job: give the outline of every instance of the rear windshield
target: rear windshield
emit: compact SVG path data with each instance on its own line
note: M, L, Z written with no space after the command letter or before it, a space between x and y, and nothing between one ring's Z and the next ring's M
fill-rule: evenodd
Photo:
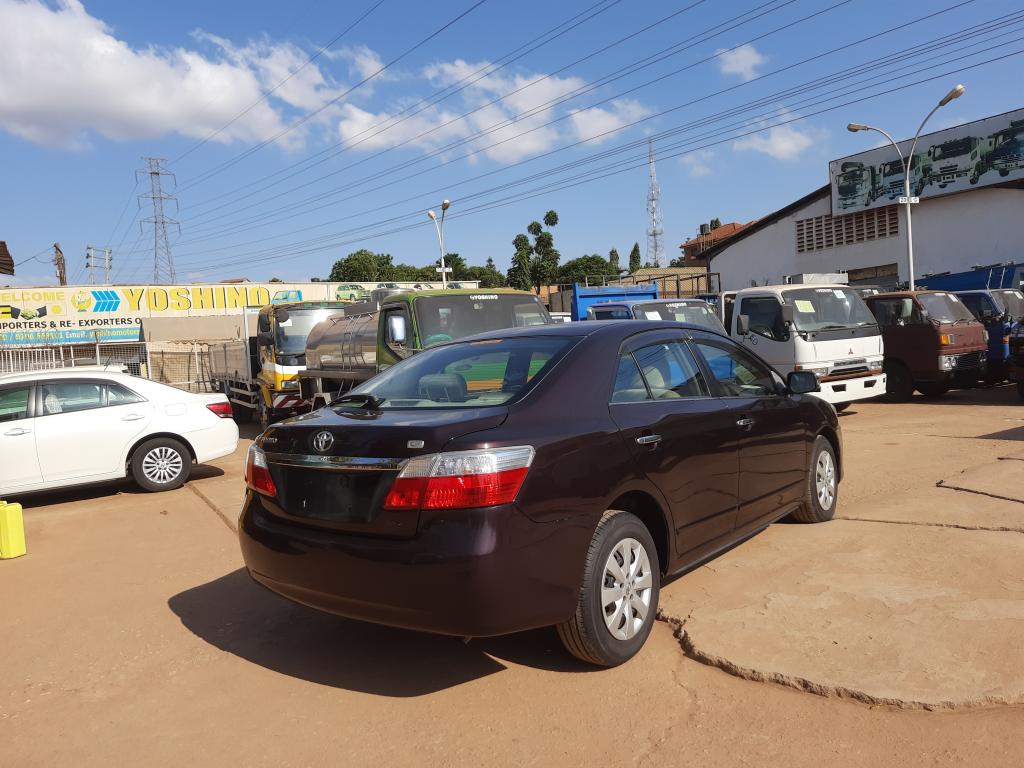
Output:
M477 334L501 329L548 324L551 320L543 306L535 296L526 295L491 293L447 295L418 297L415 301L415 310L423 348Z
M577 341L576 337L542 336L490 340L447 345L428 350L407 359L352 390L352 394L368 394L376 398L380 409L485 407L503 404L529 390Z
M724 327L712 310L703 302L653 302L633 305L634 317L638 319L675 321L695 324L720 333L724 333Z
M955 295L946 293L935 293L931 294L919 294L918 299L923 307L927 310L932 319L942 322L955 322L959 320L974 320L973 316L967 308Z

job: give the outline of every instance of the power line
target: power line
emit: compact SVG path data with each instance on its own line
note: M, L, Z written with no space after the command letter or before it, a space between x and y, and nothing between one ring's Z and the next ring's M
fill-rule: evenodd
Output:
M178 222L165 215L165 203L176 202L175 197L164 192L162 188L162 177L168 176L175 180L174 174L164 169L165 159L146 156L147 168L137 171L136 174L148 174L150 182L150 192L139 197L151 200L153 215L142 222L152 224L154 241L153 250L153 280L158 284L166 277L168 282L175 282L175 270L171 248L167 232L168 225L178 226Z
M268 98L307 66L315 61L379 7L385 0L378 0L353 21L350 25L307 58L304 62L266 92L262 93L260 97L221 126L205 137L194 144L187 150L171 161L172 166L195 151L217 136Z
M477 0L473 5L415 44L365 78L311 112L307 113L297 120L268 139L262 141L238 155L218 165L201 175L181 190L186 191L219 174L273 142L304 124L363 85L369 82L442 33L487 1L488 0Z
M971 70L1024 53L1024 48L979 62L852 99L802 115L792 117L761 125L738 134L732 133L697 146L693 146L674 153L660 155L664 159L669 159L716 146L778 127L798 122L854 104L900 91L945 77ZM472 208L460 211L453 218L474 214L597 181L642 167L647 163L645 158L638 163L634 161L622 161L602 169L596 169L572 178L564 180L555 185L546 184L535 190L484 203ZM383 237L423 226L418 217L414 223L364 235L352 240L331 242L311 247L268 249L265 256L251 255L242 262L223 262L217 265L221 267L236 263L255 263L274 259L278 260L333 249L341 246L363 241L370 237ZM689 140L675 144L673 149L693 142ZM839 97L833 96L818 103L833 101Z

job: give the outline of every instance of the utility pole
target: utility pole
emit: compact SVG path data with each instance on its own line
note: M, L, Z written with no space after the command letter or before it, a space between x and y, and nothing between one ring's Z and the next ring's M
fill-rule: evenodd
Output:
M96 278L95 271L98 267L102 267L103 273L103 284L109 284L110 278L112 255L112 250L108 248L104 249L96 248L90 245L86 247L86 266L89 277L89 284L96 284ZM55 248L59 250L59 246L55 244ZM63 262L63 257L61 253L61 259Z
M140 200L147 199L151 201L153 215L139 224L153 224L153 249L154 268L153 275L154 283L174 282L176 278L169 238L167 233L168 225L177 227L180 235L180 225L177 221L166 216L165 209L167 203L173 202L177 211L177 198L164 192L162 186L162 177L168 176L177 184L174 174L164 169L163 164L167 161L161 158L145 157L147 168L136 171L136 174L148 174L150 182L150 193L139 196Z
M60 286L67 286L66 269L66 265L65 258L59 243L53 243L54 253L53 263L56 268L56 274Z
M653 151L653 140L649 140L648 162L649 166L649 187L647 199L648 226L647 235L647 261L655 267L660 267L663 254L663 227L660 206L661 191L656 176L655 161Z

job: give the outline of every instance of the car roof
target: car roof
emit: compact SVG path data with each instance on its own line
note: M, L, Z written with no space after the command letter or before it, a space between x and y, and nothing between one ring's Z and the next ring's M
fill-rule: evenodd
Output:
M682 297L680 298L642 299L624 299L592 304L591 307L596 308L602 307L621 306L631 307L638 304L665 304L696 303L707 304L706 300L695 297Z
M93 366L83 367L76 368L45 369L13 373L0 374L0 385L28 380L53 380L77 378L131 379L135 380L139 379L116 369L106 369Z
M563 337L616 336L623 338L647 331L667 329L678 329L682 328L708 334L708 328L695 324L661 320L588 320L569 323L557 323L491 331L455 340L451 344L464 342L511 338L559 336Z

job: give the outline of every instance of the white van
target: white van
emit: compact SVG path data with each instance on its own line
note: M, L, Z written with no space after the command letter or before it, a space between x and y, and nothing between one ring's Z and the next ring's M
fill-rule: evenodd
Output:
M723 322L733 338L749 347L784 375L794 370L811 370L818 376L821 390L817 395L841 409L849 402L884 395L887 388L883 372L883 344L880 330L868 307L854 289L840 284L817 285L795 284L789 285L755 287L723 294L720 306Z

